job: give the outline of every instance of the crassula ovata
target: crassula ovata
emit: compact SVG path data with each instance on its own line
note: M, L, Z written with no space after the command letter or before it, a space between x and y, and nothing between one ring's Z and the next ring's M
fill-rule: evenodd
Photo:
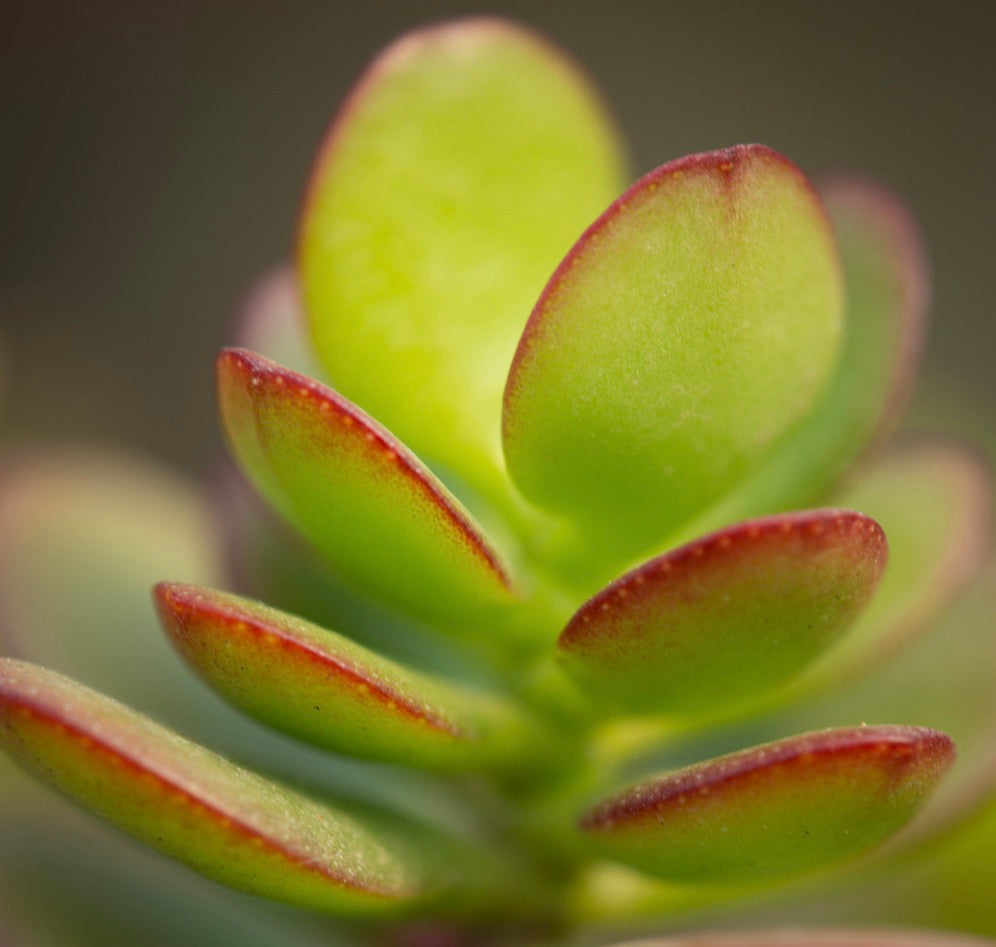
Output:
M304 198L295 261L256 292L215 370L228 449L255 494L229 477L221 487L220 524L201 511L150 560L188 563L192 574L158 574L153 603L169 644L210 688L249 718L335 756L288 764L294 749L231 714L212 726L213 697L172 683L176 668L122 659L121 631L102 627L84 648L95 661L77 675L148 714L75 682L72 628L38 629L36 564L81 561L86 545L85 491L120 474L85 467L64 508L14 467L0 491L5 654L0 660L0 744L26 770L145 844L238 891L343 919L345 942L540 939L590 929L603 938L627 925L688 926L691 912L853 877L868 885L972 812L983 813L994 782L991 756L975 747L952 778L955 742L928 719L843 717L832 727L797 727L814 700L885 664L980 571L986 551L987 474L970 452L943 441L920 441L870 461L897 422L921 348L927 292L918 232L898 201L879 186L848 177L813 183L788 158L761 144L738 145L674 160L630 183L611 119L574 64L524 28L498 20L467 20L429 28L400 39L374 62L342 108L319 152ZM956 936L796 931L702 936L674 944L956 945ZM136 521L176 522L172 498L154 508L135 487ZM311 942L306 916L273 936L288 944ZM198 909L224 930L231 919L208 898ZM124 522L104 547L127 549L132 526ZM263 909L262 931L279 931L284 916ZM991 736L993 718L968 731ZM199 543L203 562L184 558Z

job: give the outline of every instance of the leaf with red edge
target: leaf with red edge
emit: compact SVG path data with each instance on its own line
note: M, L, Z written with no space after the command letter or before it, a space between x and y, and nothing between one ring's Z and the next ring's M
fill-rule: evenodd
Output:
M27 771L146 844L229 886L303 907L345 914L384 914L425 899L453 886L470 864L456 845L435 833L397 820L347 814L315 801L239 767L117 703L46 669L10 659L0 659L0 743Z
M180 653L209 684L234 705L267 724L319 746L359 757L439 769L505 768L515 765L535 768L549 744L542 740L543 728L508 701L413 672L323 628L252 601L231 594L185 585L162 583L155 590L162 624Z
M563 630L558 643L560 662L594 705L647 713L708 714L750 700L792 676L836 642L874 592L887 560L886 536L874 520L851 511L828 509L782 515L738 524L655 558L620 578L584 604Z
M625 185L623 162L615 129L587 78L566 55L523 26L493 18L470 18L414 31L388 47L368 69L341 110L319 154L303 203L299 242L301 282L317 350L339 388L424 456L443 463L468 481L492 487L502 474L499 432L501 395L507 368L526 317L546 278L580 231Z
M239 464L264 498L343 572L369 589L417 613L466 624L515 601L507 569L468 513L414 455L381 426L333 390L246 350L226 349L218 358L217 371L220 407L228 442Z
M790 432L770 459L744 484L707 517L707 523L722 522L734 517L757 515L808 503L824 495L861 453L890 433L907 401L923 345L929 295L926 254L915 221L900 199L872 182L838 178L825 183L821 188L841 250L846 286L846 319L840 360L830 385L801 425Z
M536 503L571 516L600 534L593 547L616 546L631 554L653 545L731 488L756 468L786 431L810 410L835 366L841 321L842 287L836 250L826 214L810 184L789 160L761 145L746 145L679 159L650 173L617 200L581 237L549 281L527 324L510 371L504 399L503 439L510 474L525 495Z
M669 880L701 883L748 882L808 872L860 854L889 837L912 817L954 759L954 745L946 735L919 727L863 726L805 734L741 751L643 782L596 805L579 822L593 852Z

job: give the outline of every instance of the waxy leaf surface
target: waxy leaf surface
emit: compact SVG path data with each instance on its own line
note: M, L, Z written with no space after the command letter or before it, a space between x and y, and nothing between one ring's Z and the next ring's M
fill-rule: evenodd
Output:
M618 200L588 229L558 268L533 311L517 351L505 392L503 432L509 471L527 498L596 526L634 550L654 542L740 481L760 462L785 431L809 410L835 366L843 294L836 250L823 207L801 172L783 157L763 146L749 145L680 159L651 172Z
M535 763L539 727L526 720L510 703L412 672L334 633L255 602L229 594L184 585L162 584L155 591L162 624L185 659L226 699L259 720L316 745L355 756L441 769L455 769Z
M563 631L557 644L562 665L595 705L640 712L709 714L752 698L794 674L834 643L874 592L888 557L885 536L875 520L850 511L828 509L783 515L737 524L656 558L620 578L583 605Z
M300 906L343 913L382 913L435 892L446 876L439 846L394 822L390 827L365 822L270 782L186 740L142 716L55 673L21 662L0 658L0 744L31 773L145 843L232 887Z
M624 188L622 162L614 131L586 80L561 53L524 29L495 19L464 20L412 33L389 48L368 70L336 121L318 159L305 200L299 247L301 281L318 351L339 388L420 452L471 479L500 471L499 420L502 388L520 331L546 279L580 232Z
M906 401L922 347L929 293L925 255L917 228L905 207L894 196L870 183L838 179L820 188L840 246L846 287L846 317L840 359L830 385L800 427L791 431L770 459L709 518L710 522L731 516L756 515L811 502L829 488L868 445L889 433Z
M232 349L222 352L217 364L220 405L226 434L237 461L258 490L280 514L348 576L410 610L455 622L476 618L512 601L508 573L470 516L420 462L386 430L331 389L247 351Z
M745 750L644 782L597 805L579 823L596 852L665 879L702 883L747 882L810 871L856 855L886 839L910 819L954 758L952 740L937 731L911 727L864 726L807 734Z

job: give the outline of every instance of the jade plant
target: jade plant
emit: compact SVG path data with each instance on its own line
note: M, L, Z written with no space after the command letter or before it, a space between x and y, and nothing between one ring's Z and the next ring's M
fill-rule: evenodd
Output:
M631 183L611 119L576 67L542 40L512 23L474 19L430 28L400 39L373 63L337 116L305 190L295 264L258 289L216 366L221 421L230 452L251 489L225 474L211 511L177 510L167 485L127 487L111 460L10 469L0 490L0 595L8 656L0 660L0 741L15 762L121 830L223 885L304 911L267 913L250 942L327 943L312 915L335 916L346 942L539 939L652 924L661 930L736 902L803 900L852 876L867 887L985 805L994 783L989 752L974 745L951 777L954 740L917 718L866 720L874 701L829 728L792 729L816 703L892 662L980 568L986 548L986 474L970 451L929 439L880 452L901 412L920 352L927 292L920 240L907 211L881 186L849 177L811 183L790 160L764 145L741 145L673 160ZM200 679L245 716L323 752L301 750L230 714L199 685L188 690L161 653L127 627L88 626L85 612L121 589L78 580L75 632L45 617L61 590L31 585L37 572L120 554L136 561L198 547L153 589L165 637ZM955 944L957 937L799 932L694 940L714 944ZM38 482L41 467L134 512L88 525L74 515L104 505ZM210 748L23 656L66 667L183 726ZM993 725L962 697L982 747Z

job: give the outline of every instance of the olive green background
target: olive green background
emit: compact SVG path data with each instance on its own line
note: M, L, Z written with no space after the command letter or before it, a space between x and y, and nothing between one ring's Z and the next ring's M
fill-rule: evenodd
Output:
M549 34L576 55L600 84L631 144L636 173L682 154L747 141L761 141L786 153L809 172L858 168L887 182L908 198L928 234L937 290L930 354L913 418L988 437L994 389L991 320L996 190L993 186L996 3L620 2L609 4L503 2L483 7L444 2L126 3L6 3L0 31L0 402L0 444L47 439L100 440L145 447L194 469L204 469L219 451L211 375L214 352L228 338L232 312L251 279L290 253L297 204L314 149L348 85L372 55L396 34L421 22L482 11L517 17Z

